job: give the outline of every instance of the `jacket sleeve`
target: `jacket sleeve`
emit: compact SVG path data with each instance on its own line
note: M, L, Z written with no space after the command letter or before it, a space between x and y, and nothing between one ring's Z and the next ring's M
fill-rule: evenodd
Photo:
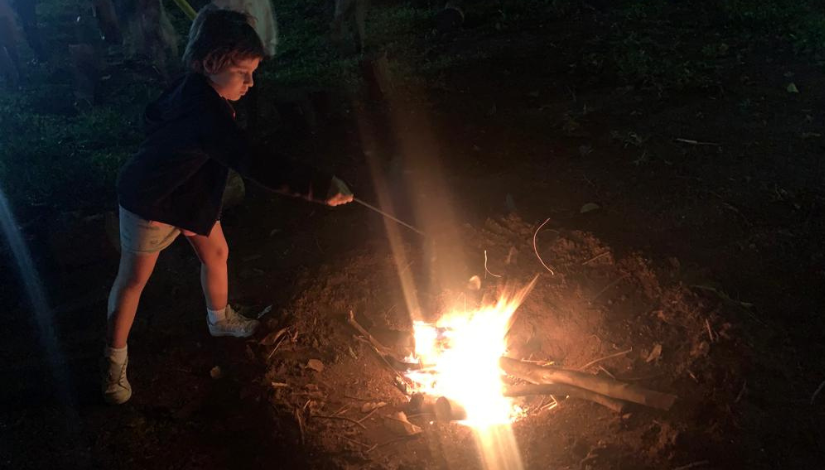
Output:
M199 118L202 124L200 135L203 148L209 156L225 166L236 171L242 176L250 179L276 192L295 197L299 197L318 202L325 202L332 180L332 175L316 169L309 165L291 160L283 156L257 148L251 144L245 132L238 127L230 113L229 107L218 98L204 103L204 109Z

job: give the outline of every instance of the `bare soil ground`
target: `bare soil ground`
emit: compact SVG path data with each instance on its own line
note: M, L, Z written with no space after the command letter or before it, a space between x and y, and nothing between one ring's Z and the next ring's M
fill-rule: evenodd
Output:
M431 88L401 84L381 107L361 97L338 106L312 135L269 135L287 150L334 165L365 199L374 200L366 153L378 155L403 217L428 226L439 244L435 249L414 234L401 232L408 263L400 266L390 249L382 219L356 205L334 210L282 199L250 186L246 201L223 218L231 249L232 299L257 312L272 304L261 335L249 341L210 338L204 326L195 258L180 240L165 253L145 295L130 344L130 376L136 395L124 407L105 407L98 398L96 364L102 344L106 292L116 269L116 254L102 247L94 264L61 266L47 254L47 237L33 229L30 239L47 279L71 382L69 407L51 380L13 270L3 272L2 385L0 464L9 468L480 468L471 433L461 425L411 418L426 431L416 439L398 441L385 429L382 418L406 405L394 377L343 321L348 310L377 335L389 341L411 328L396 272L407 269L417 281L422 310L435 314L448 299L475 298L464 286L471 275L484 276L484 249L490 272L506 276L500 280L487 274L482 291L492 296L506 279L524 283L539 274L538 284L518 312L510 342L515 354L575 368L620 351L631 351L586 369L680 396L671 412L634 407L619 415L595 404L568 399L548 411L540 399L524 400L527 417L513 425L526 468L814 468L825 458L824 398L811 399L823 379L823 290L821 130L823 101L821 68L778 50L756 51L720 72L721 84L714 90L666 93L593 81L571 67L586 21L577 29L561 23L488 38L465 32L442 45L448 49L488 48L496 53L454 70ZM370 400L388 404L362 422L312 417L337 413L356 421L366 416L359 407ZM450 210L454 218L432 221L412 209L420 206ZM266 345L266 336L288 327L288 341ZM433 253L452 270L439 277L429 262ZM533 251L533 234L549 218L535 239L538 252L554 274L543 267ZM324 363L321 373L305 366L310 358ZM790 76L803 93L785 91ZM588 202L600 208L581 213Z

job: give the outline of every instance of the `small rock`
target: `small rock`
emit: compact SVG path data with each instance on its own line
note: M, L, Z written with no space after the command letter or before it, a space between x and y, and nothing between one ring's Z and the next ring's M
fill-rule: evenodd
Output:
M223 377L223 373L220 367L218 366L214 366L210 371L210 376L214 379L219 379Z

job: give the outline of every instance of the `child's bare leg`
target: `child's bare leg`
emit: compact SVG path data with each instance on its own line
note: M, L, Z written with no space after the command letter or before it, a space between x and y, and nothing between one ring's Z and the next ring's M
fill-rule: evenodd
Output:
M109 295L108 306L108 316L107 339L108 346L112 348L124 348L137 311L140 297L145 286L152 273L160 253L137 254L123 250L121 255L118 274Z
M246 337L252 336L260 323L256 320L248 319L233 311L228 304L228 272L227 268L228 248L220 223L216 223L208 237L196 235L186 236L201 261L201 280L207 307L207 325L212 336L223 336Z
M187 239L194 249L201 262L201 283L208 310L222 310L228 305L228 271L227 266L228 246L219 221L217 222L208 237L200 235L187 236Z

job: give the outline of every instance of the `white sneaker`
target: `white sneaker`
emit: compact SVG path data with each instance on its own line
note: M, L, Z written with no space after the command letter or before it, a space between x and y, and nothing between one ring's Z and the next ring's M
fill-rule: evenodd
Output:
M128 358L123 364L119 364L113 361L109 358L104 358L103 363L103 374L102 389L105 401L110 404L122 404L126 402L131 398L132 392L131 386L127 378L127 372Z
M210 334L215 337L228 336L243 338L252 336L255 332L260 323L257 320L249 319L239 314L232 309L231 306L227 305L224 320L219 321L212 323L207 315L207 322Z

